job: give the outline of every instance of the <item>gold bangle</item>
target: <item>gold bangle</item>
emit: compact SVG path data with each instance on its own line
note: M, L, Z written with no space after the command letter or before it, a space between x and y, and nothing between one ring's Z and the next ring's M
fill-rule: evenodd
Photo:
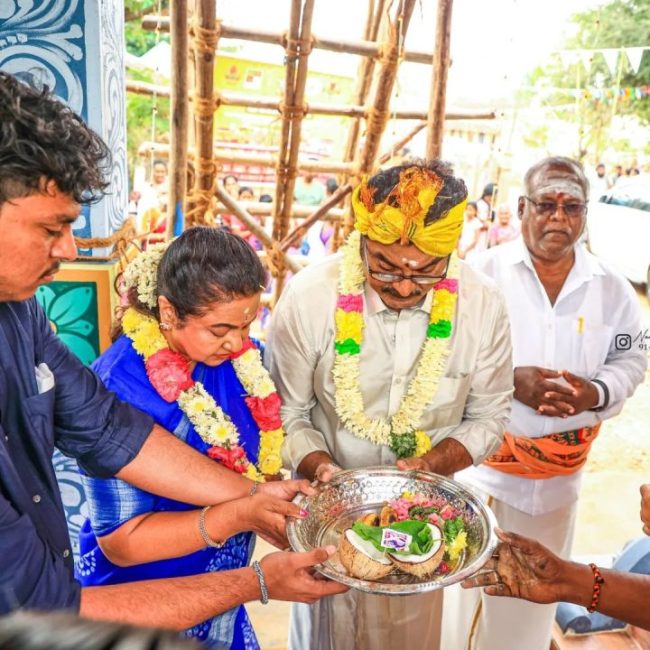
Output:
M205 518L208 511L212 506L208 505L201 510L199 517L199 522L198 526L201 537L206 546L213 548L221 548L225 542L219 542L212 539L208 533L206 527L205 522Z

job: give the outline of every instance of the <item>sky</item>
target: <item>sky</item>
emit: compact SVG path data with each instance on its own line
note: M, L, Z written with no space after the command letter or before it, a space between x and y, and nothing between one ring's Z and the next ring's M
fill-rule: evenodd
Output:
M453 0L451 41L452 65L449 73L447 103L448 107L485 104L508 95L520 84L527 72L547 60L551 53L562 47L566 34L570 32L570 15L601 5L601 0ZM363 31L367 9L367 0L316 0L312 31L318 35L348 39L359 39ZM270 30L285 31L289 23L290 0L218 0L217 13L224 22ZM437 0L420 0L413 14L406 39L407 48L433 52ZM403 95L418 99L413 89L429 88L430 71L428 66L408 63L401 79ZM316 52L311 55L315 65L355 74L358 57ZM269 46L268 55L281 61L282 51L277 47Z

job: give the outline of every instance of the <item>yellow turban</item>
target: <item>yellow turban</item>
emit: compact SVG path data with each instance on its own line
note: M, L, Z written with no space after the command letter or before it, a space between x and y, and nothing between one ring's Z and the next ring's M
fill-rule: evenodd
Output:
M373 203L373 196L377 189L370 186L366 177L352 194L352 203L356 219L355 228L372 240L384 244L392 244L399 240L403 244L411 242L423 252L434 257L444 257L452 253L456 247L462 229L466 198L455 205L442 217L425 226L425 218L430 208L434 203L445 183L441 177L431 170L413 166L401 171L399 182L381 203Z

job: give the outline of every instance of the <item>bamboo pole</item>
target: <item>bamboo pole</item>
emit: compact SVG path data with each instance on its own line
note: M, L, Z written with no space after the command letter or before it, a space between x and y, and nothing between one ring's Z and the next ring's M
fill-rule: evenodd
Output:
M214 100L215 108L222 105L245 107L272 110L280 110L281 104L276 98L266 97L252 97L235 93L224 92L216 95ZM366 118L370 109L362 105L314 104L304 103L304 114L314 114L349 117L354 118ZM127 91L143 95L156 95L160 97L168 97L171 91L169 86L157 85L146 82L127 80L126 85ZM449 120L476 119L494 119L495 112L474 112L454 111L445 115L445 119ZM410 120L417 119L426 120L428 116L428 111L420 109L400 109L391 112L391 117L398 119ZM353 154L356 147L356 141L351 148ZM353 159L353 155L348 158Z
M361 60L359 65L357 86L355 94L355 102L359 105L365 105L366 99L371 86L373 72L375 65L375 59L370 57L366 57ZM376 8L373 9L373 2L371 0L369 4L368 19L364 36L368 41L376 42L378 35L385 4L385 0L379 0ZM350 161L354 159L358 143L361 123L359 118L352 120L349 131L343 161ZM364 110L364 117L367 115Z
M278 152L263 153L261 154L215 149L214 160L218 162L229 162L262 166L267 167L276 167L278 163ZM296 167L307 172L338 174L353 174L355 170L354 163L303 160L299 160ZM142 156L153 155L164 159L169 157L169 145L162 143L143 142L138 149L138 155ZM190 148L188 155L190 159L194 159L196 154L194 150Z
M404 136L393 144L386 152L379 157L378 164L381 165L389 161L394 156L395 152L403 148L416 135L427 126L427 122L424 121L419 123L410 131Z
M313 35L313 48L370 57L380 57L382 53L376 42L362 40L344 40L335 38L331 39L318 37ZM236 39L281 45L285 45L285 33L238 27L231 25L221 24L221 38ZM149 15L143 18L142 24L143 30L154 31L159 20L161 32L169 31L169 18L162 16ZM404 61L430 65L434 53L411 50L406 50L403 56Z
M221 203L223 203L229 211L249 229L253 235L259 239L265 247L271 251L270 257L276 255L280 255L283 262L292 272L297 272L302 267L295 263L291 258L281 251L278 247L274 246L274 241L259 223L236 201L219 185L217 184L215 188L215 194Z
M388 40L384 45L384 53L381 67L377 81L375 98L369 116L366 137L359 161L359 167L362 174L371 172L373 168L382 136L388 120L390 101L397 74L403 40L406 34L416 0L401 0L395 21L390 23Z
M188 226L204 222L205 212L213 195L216 172L213 141L214 125L214 58L219 36L216 21L216 0L196 0L194 23L192 27L194 63L196 74L196 84L194 89L193 102L196 149L195 165L196 172L192 198L193 206L188 212L186 221Z
M308 58L311 51L311 29L315 0L304 0L302 11L300 31L300 40L295 43L298 59L292 103L283 106L283 119L290 122L290 134L288 150L288 156L278 165L277 184L281 183L284 177L286 186L281 202L276 203L276 212L274 218L273 231L274 239L280 241L286 236L289 229L301 139L301 128L304 115L303 106L308 67ZM283 286L285 274L283 267L279 267L274 290L275 302L279 299ZM292 44L288 42L287 53L290 53Z
M438 0L438 6L436 26L436 43L433 57L432 70L432 79L427 131L426 159L441 158L444 123L447 79L450 62L450 41L453 0Z
M316 222L324 218L324 215L335 206L346 196L352 191L352 184L346 184L338 189L330 198L330 199L317 208L318 209L309 216L280 242L280 250L287 251L293 244L293 242L301 232L307 229Z
M359 155L359 174L369 174L373 170L382 136L389 118L389 109L393 88L396 80L403 42L415 4L415 0L401 0L394 21L388 20L388 36L383 46L383 57L381 61L381 67L377 80L374 100L367 122L366 136L363 149ZM344 237L352 230L354 217L351 209L347 215L346 221L344 225Z
M375 64L375 57L363 57L358 65L357 84L355 95L356 104L365 105L371 85ZM364 39L376 43L385 6L385 0L378 0L378 4L375 6L374 0L369 0L366 24L364 31ZM353 118L349 127L343 159L345 162L354 160L358 145L361 128L361 118ZM342 242L341 233L341 224L336 222L332 236L333 244L333 251L337 250ZM350 201L346 199L345 208L350 214L352 209ZM351 221L351 215L347 221Z
M286 114L282 110L282 122L276 170L276 181L273 224L273 236L277 241L281 240L283 235L278 233L280 215L284 204L284 196L286 191L287 173L291 123ZM298 57L297 52L293 49L299 38L301 18L301 0L291 0L290 26L286 43L284 107L294 107L295 81Z
M273 205L270 203L250 201L245 201L240 204L244 206L248 213L254 216L270 216L273 212ZM313 215L313 206L307 206L294 203L292 207L292 219L306 219ZM337 223L342 220L343 212L342 208L330 208L327 213L323 215L322 220ZM211 209L214 214L228 213L228 208L220 203L218 203Z
M167 241L174 236L177 225L185 214L185 202L187 178L188 109L188 31L187 8L185 0L172 0L170 4L171 48L172 69L171 74L171 98L169 188L167 211L166 235Z

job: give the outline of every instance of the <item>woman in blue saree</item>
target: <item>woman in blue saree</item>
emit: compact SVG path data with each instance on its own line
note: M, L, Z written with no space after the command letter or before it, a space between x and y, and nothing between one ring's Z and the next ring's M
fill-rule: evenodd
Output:
M121 399L150 414L156 422L193 447L220 460L232 468L254 475L260 448L260 418L249 410L247 391L238 376L237 365L231 358L251 348L247 332L256 315L265 274L257 256L243 240L226 232L207 228L190 229L168 247L164 254L153 251L143 255L158 262L136 265L127 280L131 308L121 321L124 332L92 366L107 387ZM196 507L152 495L120 480L83 477L91 515L80 533L80 558L76 565L77 576L83 587L180 576L245 567L253 551L254 539L246 513L246 498L197 511ZM255 649L259 647L243 605L184 632L212 648ZM206 441L205 428L190 407L181 405L178 382L202 387L230 419L239 437L237 446L215 447L214 440ZM151 343L151 337L139 341L137 333L145 333L155 317L154 336L177 355L161 365L165 378L161 385L143 349ZM181 356L187 364L187 378L173 364ZM265 430L277 424L275 414L267 414ZM263 471L274 465L268 459L259 464ZM207 428L221 426L210 421Z

